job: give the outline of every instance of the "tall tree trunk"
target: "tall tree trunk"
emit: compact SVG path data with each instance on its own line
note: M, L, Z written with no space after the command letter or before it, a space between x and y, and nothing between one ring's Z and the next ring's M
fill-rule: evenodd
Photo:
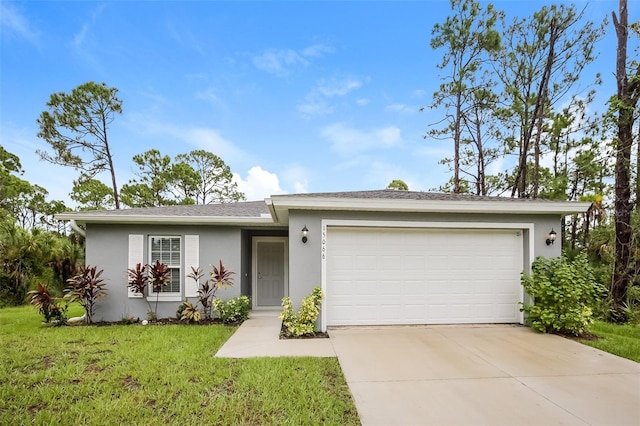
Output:
M637 126L638 135L635 140L636 140L636 166L635 187L635 200L636 206L640 201L640 126Z
M484 149L482 139L482 134L481 130L480 123L476 121L476 143L478 152L477 171L478 176L477 179L477 188L478 192L477 195L481 195L483 196L487 195L486 187L485 168L485 164Z
M518 195L521 198L527 196L526 192L527 180L527 163L528 153L534 127L537 129L536 136L534 143L534 169L532 197L537 199L539 188L539 172L540 148L540 141L544 116L544 112L548 97L548 88L553 65L556 59L555 54L555 44L557 40L559 30L554 20L551 21L550 29L549 50L542 77L539 86L531 123L527 123L523 144L522 154L520 158L519 168L516 177L516 182L519 182ZM516 193L515 186L512 192L512 196Z
M458 91L456 95L456 114L454 126L454 187L453 192L457 194L461 192L460 183L460 145L461 131L462 109L461 105L462 103L462 96L460 92L460 88L458 86Z
M615 260L611 286L611 290L615 319L619 321L625 321L625 317L623 309L628 288L631 281L633 268L631 264L632 239L631 214L634 205L630 202L631 194L631 187L630 176L634 112L640 92L640 86L637 78L630 85L626 67L627 59L628 17L627 0L619 0L619 20L614 11L612 14L617 40L616 76L617 80L617 141L615 172ZM636 73L636 78L640 75L640 67Z
M108 163L108 167L111 175L112 186L114 198L115 208L120 210L120 204L118 190L116 180L115 169L112 156L107 138L107 125L104 113L102 117L102 121L104 140L104 145Z
M543 74L535 110L536 134L534 144L534 170L533 181L532 198L538 198L539 190L540 177L541 137L544 119L544 112L548 97L548 88L553 64L555 60L555 45L558 35L558 29L556 25L555 19L552 19L550 27L549 51Z

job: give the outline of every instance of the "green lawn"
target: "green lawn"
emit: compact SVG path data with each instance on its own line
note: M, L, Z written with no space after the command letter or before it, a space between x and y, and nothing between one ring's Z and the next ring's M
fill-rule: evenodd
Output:
M640 324L634 324L619 325L596 321L590 328L591 333L595 334L598 338L594 340L583 340L582 343L625 358L640 362Z
M347 425L360 423L345 380L336 358L264 358L240 360L213 358L216 351L235 331L234 327L217 325L207 326L167 325L160 326L122 325L103 327L90 326L44 327L40 325L41 318L33 307L0 309L0 424L183 424L187 425L208 424L334 424ZM71 316L82 314L76 307Z

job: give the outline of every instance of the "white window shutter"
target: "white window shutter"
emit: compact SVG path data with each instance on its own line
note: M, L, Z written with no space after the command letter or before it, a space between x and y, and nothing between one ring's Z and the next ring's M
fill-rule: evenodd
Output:
M129 234L128 255L128 269L135 269L137 264L140 263L144 266L144 235ZM143 294L134 292L131 288L127 287L128 289L128 298L141 298Z
M198 294L199 284L187 276L192 272L192 268L199 268L199 235L185 235L185 263L184 267L185 283L185 297L197 297Z

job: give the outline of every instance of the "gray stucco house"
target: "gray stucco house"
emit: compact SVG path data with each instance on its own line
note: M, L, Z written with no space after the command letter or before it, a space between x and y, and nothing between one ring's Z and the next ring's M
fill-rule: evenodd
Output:
M560 245L548 241L551 230L560 230L562 216L586 212L589 203L565 202L388 190L370 191L276 195L262 201L221 204L64 213L57 218L84 224L86 228L86 263L103 269L109 294L97 305L96 320L117 321L127 315L146 317L147 305L127 288L127 268L159 258L172 268L173 281L159 296L158 317L172 317L181 301L195 298L197 285L186 277L192 266L200 266L206 271L220 260L235 273L235 286L219 291L220 298L250 295L254 309L279 309L282 296L289 295L296 305L319 284L325 294L320 322L321 329L334 325L485 323L520 323L524 320L518 302L527 301L520 284L520 273L529 271L535 256L554 257L560 254Z

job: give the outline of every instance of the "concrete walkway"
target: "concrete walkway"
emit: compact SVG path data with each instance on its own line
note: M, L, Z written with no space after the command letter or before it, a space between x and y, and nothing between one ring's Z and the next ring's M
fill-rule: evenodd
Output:
M215 356L221 358L240 358L263 357L298 356L335 357L336 355L329 338L307 339L291 339L281 340L279 337L282 321L277 318L281 311L252 311L250 319L244 322L232 336L218 351Z

